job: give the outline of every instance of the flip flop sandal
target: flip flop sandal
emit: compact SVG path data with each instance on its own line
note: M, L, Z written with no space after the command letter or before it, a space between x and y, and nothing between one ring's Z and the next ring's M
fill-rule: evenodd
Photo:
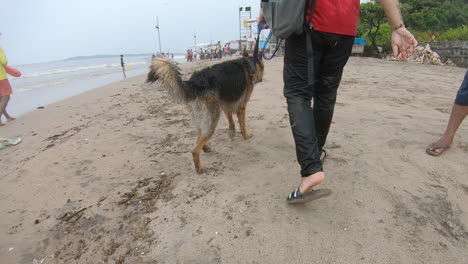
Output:
M439 156L449 148L451 146L448 146L444 144L436 142L429 145L426 149L426 153L432 156ZM442 151L438 152L434 151L437 149L439 149Z
M289 204L293 204L304 203L310 201L319 199L330 195L333 192L329 189L319 189L313 190L304 194L299 191L299 187L288 196L287 201Z
M324 153L323 159L322 157L320 160L322 162L322 166L323 165L327 156L327 153L323 148L322 153Z
M20 138L12 139L4 138L0 138L0 149L1 149L7 146L12 145L16 145L20 143L22 139Z

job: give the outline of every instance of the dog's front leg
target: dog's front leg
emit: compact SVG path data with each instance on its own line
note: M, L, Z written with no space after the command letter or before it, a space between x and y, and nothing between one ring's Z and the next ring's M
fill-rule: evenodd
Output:
M251 134L247 133L246 128L246 123L245 125L246 119L246 106L241 106L238 112L237 113L238 118L241 132L245 140L252 138L254 136Z

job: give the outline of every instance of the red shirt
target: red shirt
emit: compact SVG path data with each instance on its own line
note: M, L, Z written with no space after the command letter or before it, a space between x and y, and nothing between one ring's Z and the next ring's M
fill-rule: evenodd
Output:
M357 26L359 21L360 7L360 0L316 0L316 5L313 16L312 23L315 30L324 32L355 36L357 33ZM308 16L305 17L307 22L309 20ZM308 12L310 14L310 7Z

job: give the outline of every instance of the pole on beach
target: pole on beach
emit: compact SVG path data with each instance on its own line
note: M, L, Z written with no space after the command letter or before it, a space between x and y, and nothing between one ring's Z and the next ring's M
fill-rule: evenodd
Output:
M241 26L241 12L243 8L241 7L239 7L239 48L237 49L241 50L241 39L242 41L241 33L242 29Z
M162 54L162 50L161 45L160 34L159 25L158 16L157 18L157 23L156 28L158 32L159 49L159 54Z
M197 47L197 42L196 40L197 36L196 38L196 33L194 30L194 47L196 51Z
M246 11L249 11L249 17L251 21L252 18L251 7L249 6L250 7L246 7ZM250 38L252 38L252 26L253 25L249 24L250 32Z

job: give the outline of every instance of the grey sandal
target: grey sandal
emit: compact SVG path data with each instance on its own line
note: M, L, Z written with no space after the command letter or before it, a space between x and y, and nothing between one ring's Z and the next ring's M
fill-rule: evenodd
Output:
M443 144L439 142L437 142L430 144L426 149L426 153L432 156L439 156L447 150L450 146ZM442 150L439 152L435 151L438 149Z
M310 201L319 199L330 195L333 192L329 189L319 189L313 190L304 194L300 192L299 187L289 195L287 199L287 202L291 204L302 203L304 203Z

